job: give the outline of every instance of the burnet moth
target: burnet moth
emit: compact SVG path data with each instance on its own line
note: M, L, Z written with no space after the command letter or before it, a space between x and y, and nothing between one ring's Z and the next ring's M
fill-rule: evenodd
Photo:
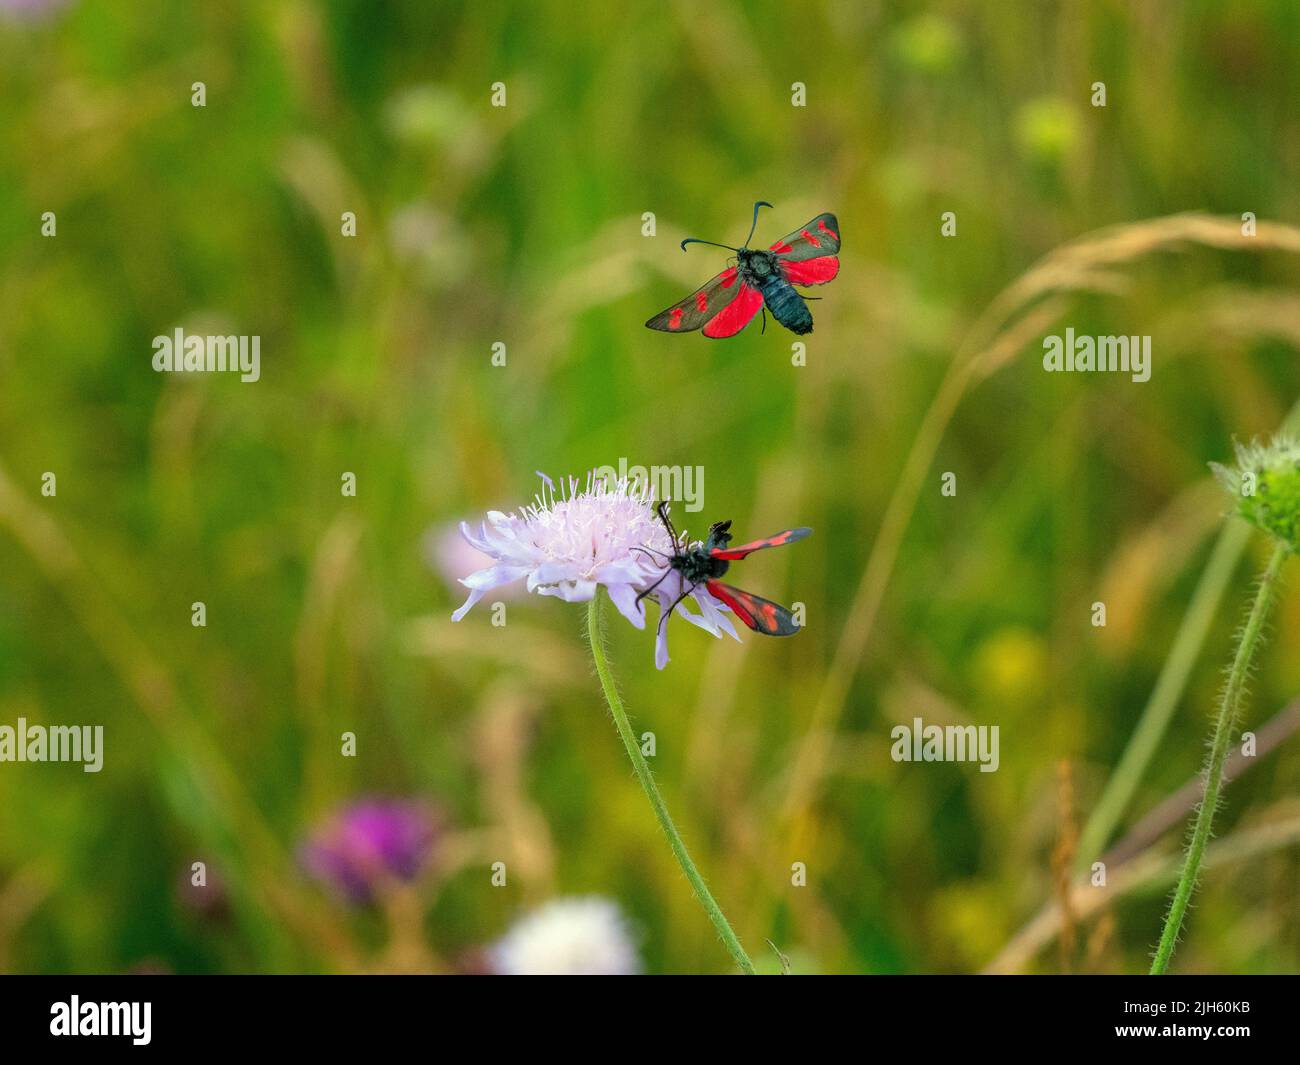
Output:
M683 592L661 616L659 626L663 626L681 601L703 583L710 594L728 606L745 625L756 632L773 636L794 635L800 628L787 608L719 581L728 570L731 562L743 559L754 551L787 544L806 538L813 531L806 527L794 528L735 547L728 546L733 538L729 520L713 524L704 543L698 546L683 546L667 514L667 501L662 501L656 509L673 543L673 554L661 556L668 562L662 577L636 597L638 602L649 594L674 570L682 574Z
M681 241L683 251L690 242L725 248L736 253L726 269L691 295L651 318L646 324L649 328L669 332L684 332L701 329L705 337L718 338L734 336L765 306L784 327L799 335L813 331L813 319L804 297L792 287L829 283L839 271L840 227L834 214L824 212L765 251L747 247L756 227L759 208L773 206L763 200L755 203L753 223L745 244L738 248L692 238Z

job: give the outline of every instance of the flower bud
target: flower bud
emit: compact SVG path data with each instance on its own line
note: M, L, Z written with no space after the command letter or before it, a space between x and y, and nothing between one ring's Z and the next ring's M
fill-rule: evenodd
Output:
M1294 550L1300 550L1300 441L1280 435L1266 444L1236 445L1237 463L1233 468L1211 463L1214 473L1235 499L1234 513L1253 525L1277 538Z

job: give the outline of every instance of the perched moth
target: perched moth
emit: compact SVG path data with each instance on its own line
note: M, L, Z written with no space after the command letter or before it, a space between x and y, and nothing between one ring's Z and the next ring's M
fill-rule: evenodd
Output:
M823 212L802 228L786 236L765 251L747 247L756 227L759 208L772 206L763 200L755 203L753 223L745 244L738 248L692 238L681 241L682 250L688 243L702 243L736 252L726 269L685 299L654 316L646 324L649 328L669 332L684 332L699 329L709 338L731 337L743 329L760 309L769 309L778 322L796 334L807 334L813 330L813 319L805 299L793 286L809 286L830 282L839 271L840 227L834 214Z
M745 625L756 632L774 636L788 636L798 632L799 626L787 608L721 582L732 561L741 560L754 551L787 544L806 538L813 531L806 527L795 528L735 547L728 546L733 537L730 531L730 520L712 524L705 542L698 547L683 546L667 514L667 501L662 501L656 510L673 543L673 554L660 556L667 562L663 577L637 596L637 603L651 592L674 570L681 574L684 588L681 594L661 616L659 626L663 626L678 604L702 582L710 594L728 606Z

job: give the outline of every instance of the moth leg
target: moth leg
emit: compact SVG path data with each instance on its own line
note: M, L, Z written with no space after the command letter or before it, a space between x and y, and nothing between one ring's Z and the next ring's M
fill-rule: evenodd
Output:
M659 579L652 585L636 596L635 603L640 604L641 600L651 593L654 589L658 587L668 575L672 571L670 566Z
M667 610L662 613L658 628L662 629L668 619L680 603L698 587L699 582L696 582L687 589L683 591Z
M765 335L766 323L766 311L765 306L762 309L762 322L761 335Z

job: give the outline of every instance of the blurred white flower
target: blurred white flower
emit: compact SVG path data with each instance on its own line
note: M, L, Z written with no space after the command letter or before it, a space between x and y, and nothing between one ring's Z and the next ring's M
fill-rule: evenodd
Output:
M490 970L499 975L635 975L641 971L640 960L628 926L615 902L598 896L555 899L515 923L488 951Z
M548 477L533 504L518 514L490 511L476 536L465 522L460 529L467 543L497 563L459 580L471 593L451 619L458 622L488 592L525 578L527 590L577 603L591 600L603 584L620 613L639 630L645 627L645 611L637 596L652 586L662 614L675 603L684 618L718 638L724 632L739 640L725 607L700 585L678 604L684 588L681 575L675 570L664 573L675 546L653 509L648 486L619 479L611 488L604 479L589 473L585 488L579 492L577 479L571 477L560 495ZM668 661L666 624L657 626L656 665L662 670ZM701 613L687 611L686 601L693 600Z

